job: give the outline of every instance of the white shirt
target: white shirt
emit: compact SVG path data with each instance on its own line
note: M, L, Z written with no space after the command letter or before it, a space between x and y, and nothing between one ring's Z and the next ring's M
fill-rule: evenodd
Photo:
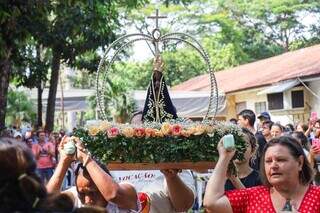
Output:
M138 192L143 192L149 195L151 203L150 209L150 213L175 213L174 209L170 201L168 191L167 184L164 175L158 170L139 170L135 171L112 171L111 173L114 179L118 182L124 181L133 184ZM178 174L181 179L188 188L192 191L195 199L196 195L195 182L191 173L189 170L184 170Z

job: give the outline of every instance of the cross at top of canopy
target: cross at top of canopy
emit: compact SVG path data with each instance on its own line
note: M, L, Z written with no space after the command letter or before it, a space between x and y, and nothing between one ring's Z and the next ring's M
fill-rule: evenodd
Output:
M168 17L166 16L160 16L159 13L159 9L156 9L156 15L152 16L148 16L147 18L151 19L155 19L156 23L156 29L159 29L159 19L163 19Z
M202 119L207 119L210 113L210 117L214 117L216 115L218 108L218 90L216 81L208 54L197 40L188 34L179 32L169 33L162 35L159 28L159 19L164 19L166 16L159 15L159 11L157 8L155 15L149 16L150 19L154 19L156 25L151 34L135 33L122 36L112 43L107 49L99 64L96 81L97 99L98 106L100 110L101 119L106 120L107 118L105 111L105 102L106 98L105 95L107 76L108 71L112 68L112 64L118 59L117 55L130 45L138 41L144 41L149 42L153 45L154 51L153 51L155 58L153 66L153 75L149 87L144 110L149 116L150 120L158 122L162 122L168 118L176 118L176 110L171 102L167 88L163 76L163 62L161 58L161 52L158 46L174 41L176 45L178 43L183 43L191 47L196 50L204 61L208 69L209 75L209 80L211 87L207 113L205 115ZM153 112L148 114L146 109L148 108L154 110ZM163 116L161 115L170 114L174 116ZM171 112L168 111L170 108Z

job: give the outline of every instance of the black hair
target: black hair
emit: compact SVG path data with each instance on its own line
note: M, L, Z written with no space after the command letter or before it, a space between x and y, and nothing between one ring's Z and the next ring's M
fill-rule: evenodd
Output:
M73 211L74 205L74 203L72 199L68 194L64 193L56 192L58 193L52 193L48 195L46 200L38 206L41 206L41 212L75 212Z
M24 141L27 142L30 140L33 142L33 140L30 136L29 138L25 138Z
M272 128L274 126L280 127L278 128L282 131L280 132L284 132L284 128L281 124L277 123L273 123L271 127Z
M271 128L274 123L275 122L269 121L271 120L267 120L263 122L262 125L262 126L266 126L265 125L269 128L270 131L271 129Z
M36 135L37 135L38 138L40 134L41 133L45 133L46 135L46 131L42 129L41 129L39 130L38 130Z
M0 138L0 169L1 173L0 178L0 209L4 212L30 212L39 211L41 203L46 199L47 195L45 187L35 172L36 168L36 162L30 149L26 145L11 138Z
M230 122L234 124L237 124L237 119L233 118L229 119L229 123Z
M252 127L253 127L256 119L255 113L252 110L248 109L244 109L246 110L242 110L238 115L238 116L242 116L243 118L248 120L249 121L249 125Z
M81 171L82 173L82 175L88 178L91 178L86 168L87 167L84 167L82 163L78 163L75 170L75 179L76 181L79 175ZM100 168L104 171L110 176L112 177L112 176L106 165L102 163L98 160L94 158L91 159L93 160L98 164Z
M249 138L249 141L252 151L256 151L258 147L257 141L255 136L249 129L245 128L241 128L243 133Z
M76 188L78 192L77 180L79 177L79 175L81 175L87 179L92 181L92 182L95 186L95 183L93 182L91 177L87 169L83 165L82 163L78 163L75 170L75 182ZM92 160L94 160L102 170L106 172L111 178L112 176L107 168L105 164L103 164L99 161L98 160L93 158ZM100 190L99 193L101 194ZM79 193L78 194L79 196Z
M289 123L289 125L288 123L285 127L285 131L288 132L293 132L294 130L294 126L293 125Z
M291 136L295 138L301 143L302 147L306 149L307 150L311 149L310 148L309 145L309 141L308 139L303 132L297 131L295 131L291 133Z
M248 141L251 147L251 152L253 153L251 159L252 163L254 162L257 156L257 151L259 147L258 142L257 144L257 140L255 136L249 129L245 128L241 128L244 135L246 135L248 137L249 141Z
M308 129L309 128L308 125L302 122L300 122L296 124L295 129L296 130L298 129L296 128L300 125L304 132L306 132Z

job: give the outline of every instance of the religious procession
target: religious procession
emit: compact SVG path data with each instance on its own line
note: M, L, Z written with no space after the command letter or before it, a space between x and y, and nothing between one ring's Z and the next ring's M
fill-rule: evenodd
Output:
M96 1L6 1L0 2L0 72L0 212L19 212L166 213L184 212L191 213L278 213L283 212L320 213L320 1L272 0L252 0L222 1L218 0Z

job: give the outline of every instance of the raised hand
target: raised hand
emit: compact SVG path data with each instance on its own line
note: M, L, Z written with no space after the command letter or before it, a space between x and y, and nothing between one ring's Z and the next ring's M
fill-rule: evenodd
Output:
M167 178L169 179L177 177L178 173L182 171L179 169L167 169L165 170L160 170L160 172L162 172L167 180Z
M78 160L82 163L84 163L88 157L90 157L89 151L85 148L82 142L79 138L75 137L71 138L75 141L75 145L77 149L76 154L77 161Z
M236 150L234 149L230 150L229 148L228 150L224 148L223 141L223 139L221 139L218 144L217 149L219 154L219 158L221 158L226 159L230 161L233 157L235 154Z
M71 154L67 154L64 152L64 148L68 142L70 138L66 136L64 136L61 141L58 147L58 150L60 155L60 159L63 160L64 160L70 163L75 160L76 160L75 157L75 153Z
M310 154L314 156L320 154L320 147L317 145L312 145L310 149Z

